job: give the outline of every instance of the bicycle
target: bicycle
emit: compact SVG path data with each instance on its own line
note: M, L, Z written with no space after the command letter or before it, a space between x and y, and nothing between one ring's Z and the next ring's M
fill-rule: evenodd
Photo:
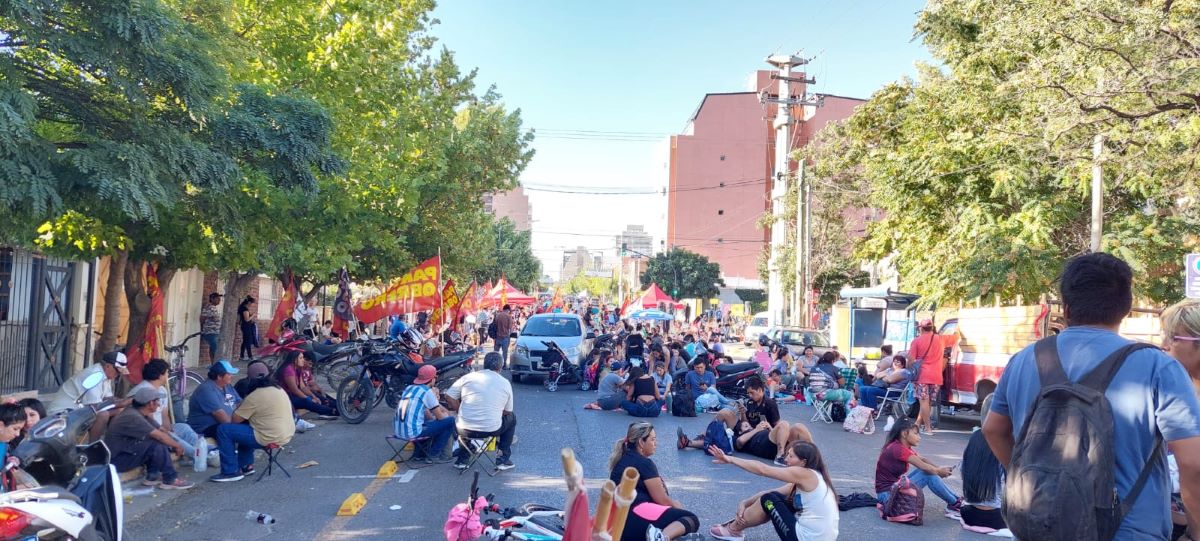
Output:
M185 362L188 341L200 335L200 333L195 333L186 337L177 345L164 347L164 351L170 355L169 362L171 366L168 379L168 387L171 391L172 411L176 422L186 422L188 402L192 393L200 385L205 381L205 377L198 373L187 368Z

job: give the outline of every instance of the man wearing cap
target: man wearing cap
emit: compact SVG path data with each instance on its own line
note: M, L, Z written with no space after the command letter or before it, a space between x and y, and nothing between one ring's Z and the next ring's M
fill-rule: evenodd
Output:
M183 447L186 457L194 458L195 447L198 443L200 437L188 424L176 422L167 386L169 371L169 365L164 359L154 358L144 364L141 371L142 381L130 390L126 397L133 398L141 389L148 388L154 390L160 397L160 407L152 414L151 418L162 431L173 436Z
M207 437L216 437L217 426L232 422L233 411L242 400L232 384L233 376L240 371L225 360L220 360L209 367L208 380L195 389L189 401L189 412L187 422L197 433Z
M114 396L112 381L121 376L128 376L126 354L116 351L105 353L100 361L77 373L62 384L55 398L47 408L48 413L73 409L79 405L94 405ZM94 441L102 436L110 420L118 414L120 409L129 405L129 398L116 401L117 409L97 413L97 418L90 431L90 441ZM84 388L83 383L89 376L101 372L105 377L99 385L89 390Z
M932 434L933 430L931 422L931 401L937 398L940 387L943 383L943 342L931 319L923 319L919 324L921 334L912 342L909 352L910 366L915 366L917 376L914 382L914 392L920 403L920 410L915 424L925 433Z
M260 360L256 360L249 363L246 369L246 376L236 382L234 386L237 393L240 397L244 397L248 395L255 381L261 378L268 378L270 375L270 370L266 363Z
M601 379L597 387L599 398L594 402L585 405L583 409L596 410L616 410L626 398L626 392L622 387L624 383L626 374L626 365L620 361L612 361L608 367L608 371Z
M432 365L426 364L421 366L413 383L404 389L400 400L395 419L395 435L404 440L420 438L429 438L427 457L422 446L417 446L412 458L413 462L443 463L441 456L444 448L455 431L455 418L439 403L440 393L435 384L437 377L437 369Z
M111 453L111 462L119 472L126 472L142 466L146 466L146 475L142 485L169 489L187 489L195 485L179 477L172 461L171 453L184 456L186 452L184 447L154 421L153 416L163 407L158 391L150 387L142 387L132 394L132 407L124 410L113 419L103 440Z
M201 332L201 340L209 346L209 364L216 362L217 344L221 326L221 320L219 306L223 295L216 292L211 292L208 297L208 304L203 307L200 314Z
M495 465L498 470L506 470L516 467L511 460L511 445L514 438L516 422L512 388L510 382L499 374L504 361L499 352L489 352L484 359L484 370L471 373L460 378L447 390L445 398L449 408L458 411L456 426L457 432L466 438L475 439L498 435L497 445L499 452ZM465 469L469 458L465 450L460 448L455 468Z

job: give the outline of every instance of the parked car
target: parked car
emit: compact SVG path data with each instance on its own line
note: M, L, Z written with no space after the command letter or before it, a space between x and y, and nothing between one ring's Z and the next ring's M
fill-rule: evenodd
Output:
M759 335L768 332L771 327L771 323L768 312L761 312L754 315L744 330L742 338L744 345L751 346L757 343Z
M767 332L768 338L787 347L794 357L802 356L805 346L812 346L815 354L818 358L826 352L832 350L832 346L825 332L820 330L791 326L777 326Z
M543 364L543 357L547 355L548 346L542 342L554 341L566 354L569 362L576 366L580 365L590 353L595 334L586 329L580 316L572 313L544 313L531 316L520 331L511 365L512 380L517 383L526 375L547 376L550 370L549 363Z

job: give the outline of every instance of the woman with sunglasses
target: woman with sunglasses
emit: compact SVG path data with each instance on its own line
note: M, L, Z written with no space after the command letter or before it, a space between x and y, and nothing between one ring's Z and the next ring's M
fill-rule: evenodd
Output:
M1170 307L1162 313L1163 349L1181 364L1190 377L1200 395L1200 299L1187 299ZM1171 513L1174 529L1170 539L1188 539L1188 516L1185 510L1179 482L1177 458L1174 454L1168 454L1169 465L1171 472ZM1200 525L1192 524L1190 539L1195 539L1200 533Z
M625 437L617 441L609 460L610 477L614 483L620 484L626 468L633 467L639 474L634 497L620 541L673 540L698 530L699 520L695 514L683 509L679 501L671 498L664 482L651 458L657 447L657 439L653 425L647 422L637 422L630 425Z

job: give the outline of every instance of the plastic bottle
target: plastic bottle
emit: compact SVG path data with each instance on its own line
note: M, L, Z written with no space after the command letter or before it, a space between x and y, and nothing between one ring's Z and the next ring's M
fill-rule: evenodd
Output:
M207 470L208 464L208 447L207 440L203 437L199 437L193 452L193 467L195 472L203 472Z
M255 511L248 511L245 516L249 520L253 520L260 524L269 525L275 524L276 520L275 518L268 514L263 513L259 513Z

